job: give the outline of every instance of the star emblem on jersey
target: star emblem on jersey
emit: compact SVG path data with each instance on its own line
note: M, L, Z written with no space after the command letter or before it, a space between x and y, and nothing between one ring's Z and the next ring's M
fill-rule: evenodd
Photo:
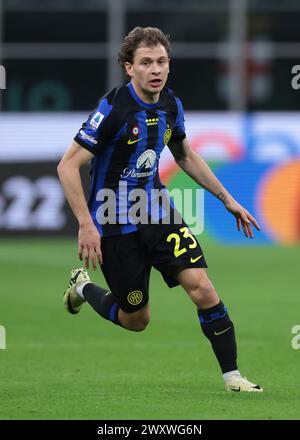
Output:
M158 124L159 118L148 118L144 121L146 121L147 126L151 126L156 125Z
M131 145L137 142L138 142L144 138L139 138L137 139L129 139L127 142L128 145Z

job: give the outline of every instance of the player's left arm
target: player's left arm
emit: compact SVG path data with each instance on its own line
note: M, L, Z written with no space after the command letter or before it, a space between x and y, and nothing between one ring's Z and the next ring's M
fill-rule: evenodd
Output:
M187 138L182 139L184 140L176 141L171 140L168 146L176 162L182 170L186 173L196 182L223 202L225 208L235 216L238 230L240 230L242 226L245 236L248 237L253 238L252 223L258 231L260 228L255 218L242 206L235 200L218 179L207 164L200 155L193 151L190 147Z

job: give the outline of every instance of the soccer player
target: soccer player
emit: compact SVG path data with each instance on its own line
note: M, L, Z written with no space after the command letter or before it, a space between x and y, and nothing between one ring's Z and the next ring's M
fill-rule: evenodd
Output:
M252 223L259 231L259 226L253 216L234 199L219 181L202 158L190 148L185 132L183 107L180 100L165 86L169 72L170 42L160 29L149 27L136 27L124 39L118 55L118 61L126 72L129 82L108 92L100 101L80 130L58 166L58 173L68 201L79 223L78 246L79 259L85 261L85 268L73 269L69 285L64 295L64 303L69 313L77 314L84 302L88 302L99 315L117 325L131 331L143 331L150 320L149 293L149 275L152 267L160 271L168 286L173 287L180 284L197 307L198 318L204 335L209 339L223 375L226 390L253 392L261 392L262 388L241 376L237 364L237 354L234 325L206 272L207 265L200 245L183 220L178 221L178 213L159 178L158 165L161 152L167 144L176 162L192 179L223 202L225 208L235 217L238 230L242 228L246 237L253 238ZM80 167L91 161L91 185L88 203L85 199L80 176ZM92 283L88 274L89 261L95 270L99 262L110 291ZM142 200L145 193L148 199L135 207L136 193ZM166 196L159 199L153 190L159 190Z

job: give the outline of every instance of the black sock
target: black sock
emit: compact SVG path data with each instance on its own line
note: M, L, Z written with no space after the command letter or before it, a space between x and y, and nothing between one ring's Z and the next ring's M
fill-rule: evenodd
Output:
M116 325L120 325L118 318L118 312L120 308L115 298L111 292L96 285L92 283L89 283L84 286L82 291L84 297L88 303L92 306L94 310L104 318L111 321Z
M223 303L221 302L209 309L198 310L198 315L202 330L206 337L210 340L211 344L220 366L223 374L230 371L237 370L237 352L234 328L234 326L228 315L227 310Z

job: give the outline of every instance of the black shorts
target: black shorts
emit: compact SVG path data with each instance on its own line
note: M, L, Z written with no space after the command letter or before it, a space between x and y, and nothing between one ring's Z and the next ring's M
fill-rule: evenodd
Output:
M149 299L149 279L152 266L160 271L165 281L170 288L178 285L175 275L175 268L206 268L207 266L201 247L185 223L168 225L160 224L149 225L138 231L129 234L107 237L103 237L101 241L101 248L103 257L102 272L111 291L117 299L121 309L128 313L135 312L147 304Z

